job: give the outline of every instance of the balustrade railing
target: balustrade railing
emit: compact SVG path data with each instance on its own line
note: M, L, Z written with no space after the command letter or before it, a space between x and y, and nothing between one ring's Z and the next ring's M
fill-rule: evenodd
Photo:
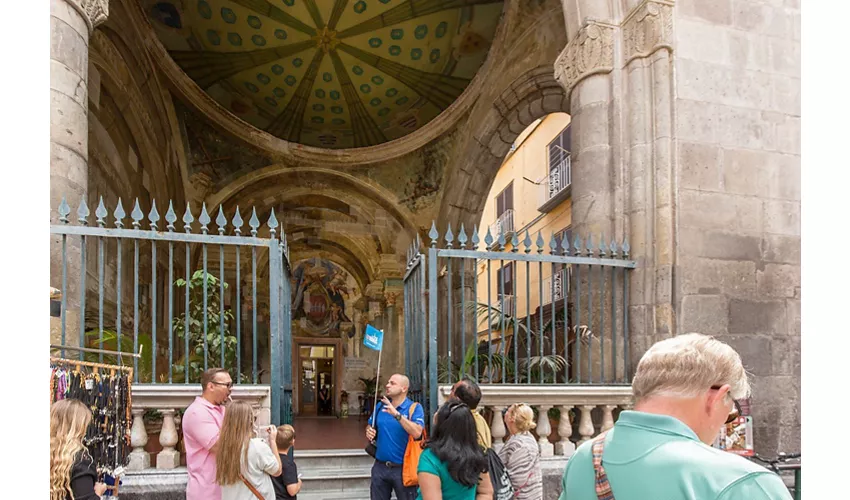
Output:
M139 471L151 468L152 461L157 469L174 469L180 467L184 453L178 446L182 439L182 416L186 409L201 392L200 387L195 385L191 386L158 384L135 385L132 389L132 409L133 421L131 431L131 443L132 449L128 470ZM258 426L269 425L271 421L271 393L269 385L234 385L231 397L235 401L245 401L251 404L254 409ZM147 450L151 434L157 434L162 451L152 452Z
M509 238L515 233L514 214L514 209L506 209L497 219L497 220L490 225L490 231L497 239L499 235L503 235L507 238Z
M611 428L622 410L632 408L634 398L630 386L544 386L528 387L509 385L481 385L482 398L477 409L487 418L490 425L494 449L499 450L509 438L502 413L514 403L525 403L536 411L536 427L533 432L537 438L542 457L560 456L567 458L573 454L576 448L584 442ZM441 386L439 392L440 404L447 399L451 391L451 386Z
M571 186L571 158L568 153L559 158L551 166L548 175L540 183L540 207L552 209L546 205L550 203L549 202L568 190Z

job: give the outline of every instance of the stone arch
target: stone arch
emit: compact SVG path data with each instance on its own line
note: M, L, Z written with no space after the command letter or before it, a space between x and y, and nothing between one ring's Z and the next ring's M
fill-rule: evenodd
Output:
M237 204L240 194L259 184L279 183L284 186L288 180L310 178L319 178L335 184L344 189L349 190L353 197L377 205L393 217L401 226L411 239L416 235L417 229L413 215L408 209L398 202L397 197L386 189L351 174L332 169L304 167L288 168L279 164L275 164L245 175L235 180L211 196L207 200L209 206L223 205L227 206Z
M560 112L569 113L570 108L569 97L555 78L551 65L534 67L509 84L495 100L485 117L471 134L471 138L462 148L458 157L462 163L454 165L441 208L439 220L453 223L457 226L462 222L468 227L476 223L484 207L491 184L513 142L522 131L536 120L552 113Z

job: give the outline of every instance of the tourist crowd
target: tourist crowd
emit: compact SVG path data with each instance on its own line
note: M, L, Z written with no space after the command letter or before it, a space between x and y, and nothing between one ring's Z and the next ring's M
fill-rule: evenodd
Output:
M745 459L709 446L722 426L737 417L737 400L748 396L750 388L740 357L729 345L707 336L689 333L658 342L643 355L633 380L634 409L621 412L613 428L582 444L569 459L562 480L561 500L717 499L788 500L791 496L777 475ZM452 500L505 499L538 500L543 498L543 477L538 443L532 432L535 427L534 409L520 402L492 418L503 418L511 437L497 450L493 448L489 425L477 409L483 395L475 381L464 379L453 385L449 399L435 411L428 436L423 408L408 397L409 381L405 375L395 374L387 381L384 394L366 427L367 452L375 458L371 474L371 500L389 500L394 492L397 500ZM231 400L232 381L227 369L213 368L202 373L202 392L187 409L182 420L188 475L187 500L251 500L296 499L302 485L292 453L296 431L291 425L259 427L250 404ZM96 482L97 475L82 440L92 416L90 410L77 400L63 400L52 405L50 418L51 448L50 472L51 500L95 500L105 493L106 486Z

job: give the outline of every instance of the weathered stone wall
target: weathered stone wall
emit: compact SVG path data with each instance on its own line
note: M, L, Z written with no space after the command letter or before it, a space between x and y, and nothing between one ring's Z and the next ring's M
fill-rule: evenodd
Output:
M756 450L767 456L800 450L800 1L708 0L679 0L675 8L675 68L676 78L675 129L676 193L678 218L675 279L676 304L679 312L678 332L696 331L716 336L736 347L753 378L753 404Z

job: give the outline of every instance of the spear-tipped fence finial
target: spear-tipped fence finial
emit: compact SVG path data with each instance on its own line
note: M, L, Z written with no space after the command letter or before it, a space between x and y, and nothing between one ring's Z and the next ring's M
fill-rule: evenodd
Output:
M224 235L226 230L227 220L223 211L223 207L220 203L218 214L216 218L216 223L218 227L218 231L220 235Z
M259 219L258 219L256 211L256 207L252 207L252 214L249 220L249 225L251 228L251 233L252 237L257 237L258 229L260 225Z
M239 206L237 204L236 208L236 212L232 220L232 224L234 227L234 232L237 236L241 236L241 228L244 222L243 221L240 214Z
M198 220L201 225L201 230L203 234L208 234L208 224L212 221L209 215L204 202L202 205L202 210Z
M279 224L275 214L273 206L271 209L270 216L268 220L267 225L269 228L271 237L273 240L276 236L276 229Z
M184 224L184 229L186 233L191 233L192 229L191 225L194 221L194 218L191 212L190 204L191 203L187 202L186 209L183 216L182 220Z
M78 222L83 225L88 225L88 221L87 218L90 214L90 212L84 197L81 199L81 203L77 211L78 218Z
M166 227L169 232L173 232L175 229L174 223L177 221L177 217L173 207L173 202L169 199L169 206L167 211L165 217L166 222L168 223Z
M71 209L67 202L66 197L65 199L64 195L58 208L59 217L59 221L65 224L69 223L68 215L71 213Z
M123 207L122 199L119 197L118 201L117 206L113 214L114 220L114 225L120 229L124 227L123 219L127 216Z
M152 202L152 207L148 218L150 223L150 227L152 231L157 231L157 223L160 219L160 216L158 212L156 207L156 203L155 198Z
M144 215L140 207L138 198L135 199L134 207L131 213L132 224L133 228L137 230L140 229L141 223L140 225L142 219Z
M104 218L109 214L104 204L103 197L100 195L98 205L95 211L96 222L99 227L105 227L106 222Z
M432 225L428 235L431 240L431 247L436 248L438 243L439 233L436 227L435 221L432 220Z

